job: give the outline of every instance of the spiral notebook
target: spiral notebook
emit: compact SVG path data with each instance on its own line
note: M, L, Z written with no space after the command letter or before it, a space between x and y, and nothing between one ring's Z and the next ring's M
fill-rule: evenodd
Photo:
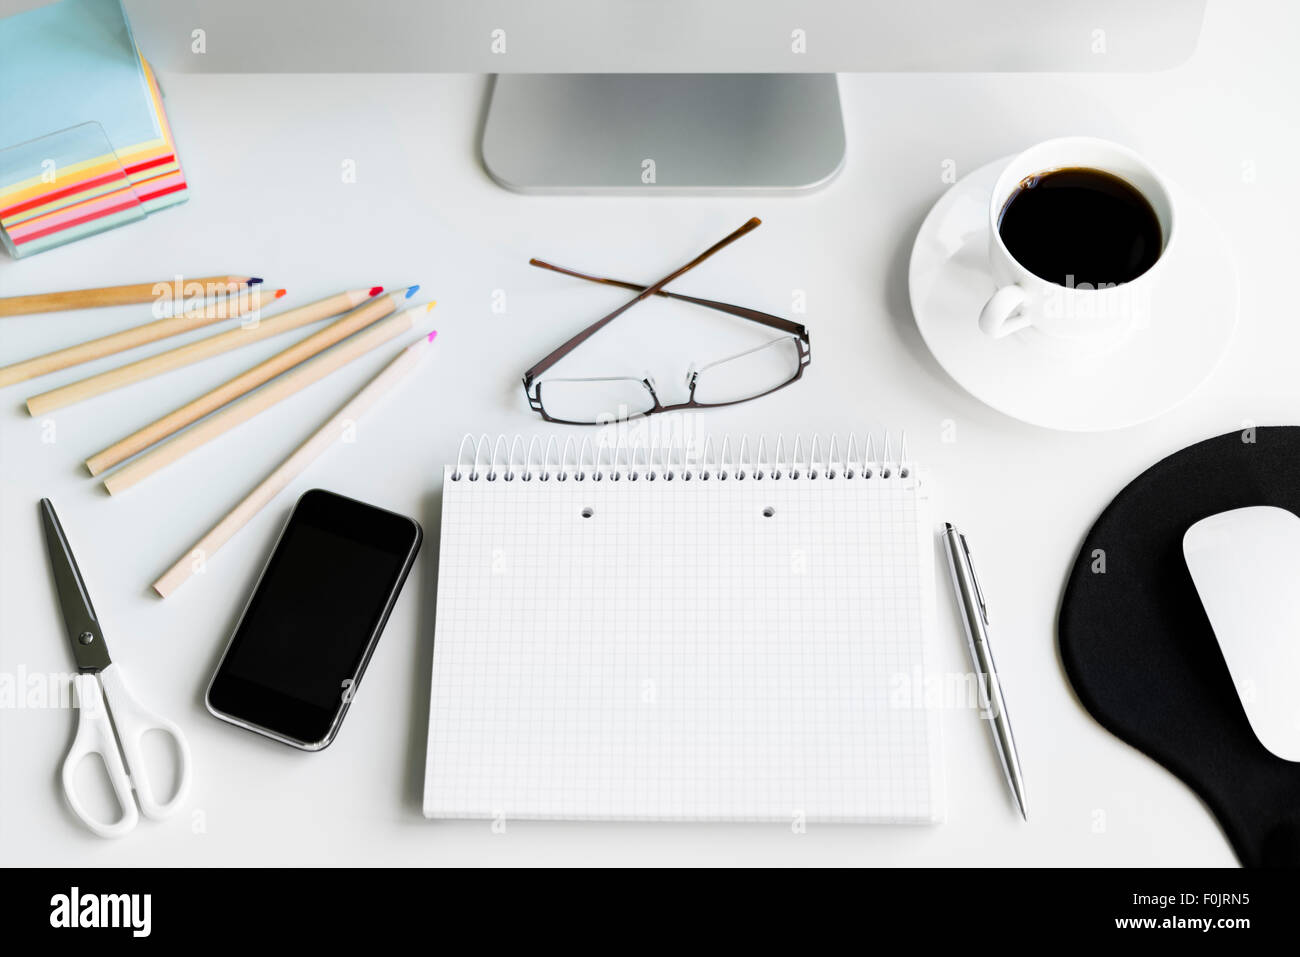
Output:
M927 482L905 458L850 444L797 443L786 461L786 444L707 444L696 462L679 453L612 450L485 438L445 470L424 808L430 818L926 823L943 819L944 797L937 713L923 701L934 622L934 528L928 513Z

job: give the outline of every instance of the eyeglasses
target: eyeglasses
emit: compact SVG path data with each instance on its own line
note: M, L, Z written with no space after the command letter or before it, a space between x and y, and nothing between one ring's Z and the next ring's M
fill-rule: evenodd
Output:
M735 404L768 395L797 381L810 361L810 336L806 327L798 323L745 307L665 291L661 288L761 224L755 217L690 262L650 286L585 274L534 259L529 264L585 280L636 291L635 297L566 341L524 374L523 383L530 407L547 421L562 424L589 425L690 408L711 408ZM613 376L589 378L538 378L620 314L652 295L687 302L726 313L779 330L783 335L740 353L689 367L685 378L690 400L670 406L660 402L652 377Z

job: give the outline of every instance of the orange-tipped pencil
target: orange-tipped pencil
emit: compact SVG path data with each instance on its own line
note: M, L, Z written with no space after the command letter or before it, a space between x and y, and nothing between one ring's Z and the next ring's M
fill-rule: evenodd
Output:
M350 290L264 318L255 324L245 324L191 343L171 349L31 397L26 402L30 415L37 416L174 369L338 315L383 292L382 286Z
M150 302L165 296L187 300L199 296L206 298L237 292L243 287L256 285L262 282L260 277L231 275L172 280L0 298L0 317L97 307ZM177 289L182 291L182 295L175 294Z
M285 295L286 289L273 290L244 291L209 305L195 308L176 316L161 319L106 336L29 359L0 368L0 387L23 381L208 325L255 311L270 302Z

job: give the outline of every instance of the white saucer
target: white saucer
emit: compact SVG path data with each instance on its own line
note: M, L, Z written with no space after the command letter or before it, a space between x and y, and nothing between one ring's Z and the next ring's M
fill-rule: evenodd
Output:
M950 188L928 213L913 247L909 271L910 302L921 335L938 362L959 385L992 408L1028 423L1068 431L1102 431L1134 425L1158 417L1187 399L1212 374L1228 350L1237 322L1237 271L1229 248L1207 211L1184 194L1176 193L1180 234L1161 282L1152 295L1150 325L1137 331L1118 349L1102 356L1073 355L1032 329L996 341L981 332L976 324L980 309L996 287L988 269L988 202L995 179L1010 157L977 169Z

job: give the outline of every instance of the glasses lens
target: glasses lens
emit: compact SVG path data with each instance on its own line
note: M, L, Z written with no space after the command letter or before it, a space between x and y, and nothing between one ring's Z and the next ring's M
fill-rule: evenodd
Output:
M800 352L797 338L792 336L774 340L764 345L732 357L711 363L700 369L696 377L694 396L696 402L707 405L737 402L767 393L791 381L797 374L800 364Z
M614 378L566 379L549 379L538 383L538 395L545 413L552 418L570 422L593 424L621 420L645 414L653 407L653 398L643 381L633 378Z

